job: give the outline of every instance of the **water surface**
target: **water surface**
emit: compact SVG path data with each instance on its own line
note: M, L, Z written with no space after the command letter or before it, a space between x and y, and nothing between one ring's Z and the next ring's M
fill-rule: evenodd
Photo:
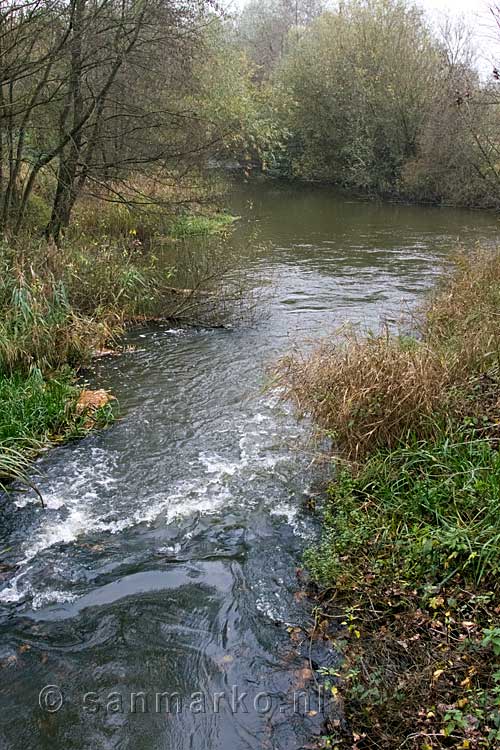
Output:
M325 334L347 319L375 327L382 317L393 321L432 284L456 242L496 241L497 223L494 215L445 209L379 205L350 200L324 189L300 189L271 185L246 185L234 187L231 210L241 216L232 244L253 285L274 288L267 313L253 325L227 330L173 330L166 327L130 335L135 351L99 363L95 378L101 387L111 388L120 401L122 419L109 429L48 453L38 463L45 510L27 493L1 505L0 552L6 568L0 581L0 747L8 749L43 748L57 750L109 748L199 750L299 750L321 726L316 716L305 717L292 711L291 694L301 686L310 655L289 637L289 627L310 621L295 573L303 551L317 531L304 505L316 477L303 443L305 427L297 424L290 409L263 389L267 367L294 344ZM54 714L39 707L39 691L49 684L61 688L65 704ZM156 693L178 693L183 702L180 713L157 710ZM248 695L242 704L230 703L235 690ZM139 698L132 708L130 693L145 693L146 707ZM212 702L215 692L223 696L216 708Z

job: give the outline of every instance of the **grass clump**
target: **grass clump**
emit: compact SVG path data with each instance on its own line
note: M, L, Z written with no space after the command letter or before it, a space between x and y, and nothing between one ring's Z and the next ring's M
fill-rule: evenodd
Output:
M26 376L19 373L6 377L0 377L0 401L2 405L0 416L0 446L20 450L53 442L61 435L75 428L76 406L80 389L74 383L73 373L68 369L47 380L37 370Z
M308 357L290 356L281 365L279 379L286 396L294 398L302 414L310 415L320 434L331 438L332 450L338 459L336 478L329 488L324 506L322 538L306 555L322 634L331 639L333 648L342 654L341 666L322 673L337 698L337 718L329 721L323 743L328 748L432 750L436 748L476 749L500 747L500 463L499 443L500 371L499 363L500 251L481 251L457 257L454 272L439 286L415 316L412 337L385 332L363 338L355 331L345 331L342 338L320 344Z
M332 439L336 450L352 460L362 459L373 450L396 447L402 442L413 439L431 439L439 436L465 415L477 421L495 411L498 404L500 368L500 252L487 250L458 256L455 273L434 294L415 317L413 335L391 335L388 331L364 337L351 328L332 341L324 341L307 357L292 355L281 362L279 380L286 397L294 400L302 413L310 414L318 427Z
M329 491L329 500L325 516L325 534L320 553L309 555L309 562L316 579L328 583L333 580L339 585L358 585L368 570L381 583L389 585L397 580L399 585L415 587L424 594L433 588L444 586L459 573L463 582L475 586L484 585L492 590L500 589L500 516L498 509L500 494L500 455L495 445L485 439L464 439L467 435L458 433L454 438L444 438L434 443L424 442L408 445L386 453L375 453L356 473L344 468ZM352 561L348 566L343 565L347 554Z
M32 485L28 478L30 460L46 446L62 440L83 435L88 431L86 424L87 414L77 406L81 389L76 385L73 371L68 367L46 379L41 372L35 368L28 375L20 372L8 376L0 374L0 403L2 407L0 411L0 490L4 491L8 482L15 480ZM92 416L93 424L103 425L111 419L110 409L102 409L100 413Z
M361 459L375 448L384 446L393 447L410 436L429 437L440 432L450 416L450 408L462 409L461 399L451 403L452 376L446 363L439 354L414 340L401 337L391 337L388 333L364 338L353 329L347 329L333 342L324 341L305 359L295 356L283 361L281 369L281 382L285 384L286 394L294 398L301 412L311 414L316 424L333 442L336 449L350 459Z
M178 217L172 224L170 230L173 237L178 238L183 238L193 236L201 236L223 234L237 221L237 217L224 213L220 213L209 215L186 215Z

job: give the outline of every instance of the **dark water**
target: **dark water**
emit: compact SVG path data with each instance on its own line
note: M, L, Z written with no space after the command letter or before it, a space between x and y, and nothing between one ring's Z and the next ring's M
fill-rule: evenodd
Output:
M53 450L38 463L46 509L41 509L31 495L21 494L2 508L0 551L3 561L17 566L0 581L0 748L96 749L100 748L234 750L269 748L292 750L304 747L322 722L293 709L293 693L302 688L308 661L303 647L289 638L288 627L311 620L298 591L296 568L316 529L303 505L315 477L307 454L300 450L304 427L297 425L289 409L263 390L266 367L295 343L322 334L349 318L374 326L382 315L392 320L430 285L457 239L471 246L478 238L495 239L498 227L493 215L446 210L374 205L343 199L326 190L296 190L263 185L234 189L233 210L242 216L233 244L255 285L275 284L267 318L236 330L143 331L130 337L136 351L98 365L97 381L118 395L123 418L111 428L77 443ZM49 684L60 688L65 702L57 712L58 693L46 689L39 707L39 691ZM162 693L173 694L169 713Z

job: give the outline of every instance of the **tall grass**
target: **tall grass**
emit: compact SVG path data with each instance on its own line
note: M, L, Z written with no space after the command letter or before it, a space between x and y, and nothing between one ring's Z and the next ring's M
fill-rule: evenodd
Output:
M331 340L322 341L309 355L292 354L281 362L278 375L285 397L294 400L300 412L311 415L316 425L332 439L336 451L354 460L361 459L375 449L392 448L411 438L421 439L437 437L465 416L476 422L484 420L496 423L500 376L500 251L478 251L457 257L456 271L433 295L413 319L414 335L391 335L387 330L378 335L363 336L353 329L345 329Z
M65 285L49 273L44 278L34 274L31 269L16 270L9 268L4 259L0 284L0 373L27 372L34 367L46 371L66 365L76 365L87 360L93 348L103 344L112 332L106 320L79 314L70 304Z
M42 377L40 371L34 370L27 377L20 373L5 377L0 377L0 402L2 406L0 413L0 446L18 450L29 450L33 447L37 448L42 444L53 441L75 424L76 405L80 389L75 385L72 371L68 368L49 379Z
M355 473L345 467L330 489L325 522L325 531L321 548L309 553L309 565L318 581L347 588L358 586L368 571L375 576L379 586L407 585L423 590L442 586L459 572L463 581L496 589L500 586L500 515L497 510L500 493L500 455L495 445L482 438L471 440L465 431L431 444L427 442L412 443L388 453L376 453Z
M48 380L44 379L40 371L35 368L28 376L20 373L9 376L0 376L0 490L5 491L7 484L13 480L26 484L37 489L29 478L30 459L48 444L72 433L76 435L82 418L77 414L76 407L79 390L74 384L73 373L69 369Z
M0 444L0 491L5 493L7 483L14 480L33 486L28 477L29 459L25 453L10 447Z
M332 633L335 650L344 649L344 662L332 673L340 689L345 722L331 725L326 747L430 750L498 747L500 742L500 634L498 600L500 581L500 451L500 251L480 250L457 258L454 272L439 286L413 318L413 336L384 333L364 337L352 330L320 344L309 356L291 355L279 365L279 379L285 395L295 400L301 413L310 415L320 434L330 436L334 454L347 460L337 462L337 478L329 487L324 507L322 539L305 555L318 595L318 620L322 627L338 617L338 607L342 606L343 630Z

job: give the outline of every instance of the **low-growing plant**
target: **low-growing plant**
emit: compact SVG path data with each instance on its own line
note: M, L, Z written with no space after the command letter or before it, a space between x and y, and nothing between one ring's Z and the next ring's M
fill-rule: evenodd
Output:
M436 444L418 443L408 445L387 453L376 453L355 474L348 468L342 469L337 481L330 486L324 520L323 544L307 554L307 562L316 579L325 585L358 586L367 574L374 575L380 583L417 587L423 592L430 586L441 586L458 574L461 580L496 588L500 580L500 517L498 513L498 498L500 494L500 455L494 446L485 439L465 439L467 435L457 434L454 439L444 438Z

